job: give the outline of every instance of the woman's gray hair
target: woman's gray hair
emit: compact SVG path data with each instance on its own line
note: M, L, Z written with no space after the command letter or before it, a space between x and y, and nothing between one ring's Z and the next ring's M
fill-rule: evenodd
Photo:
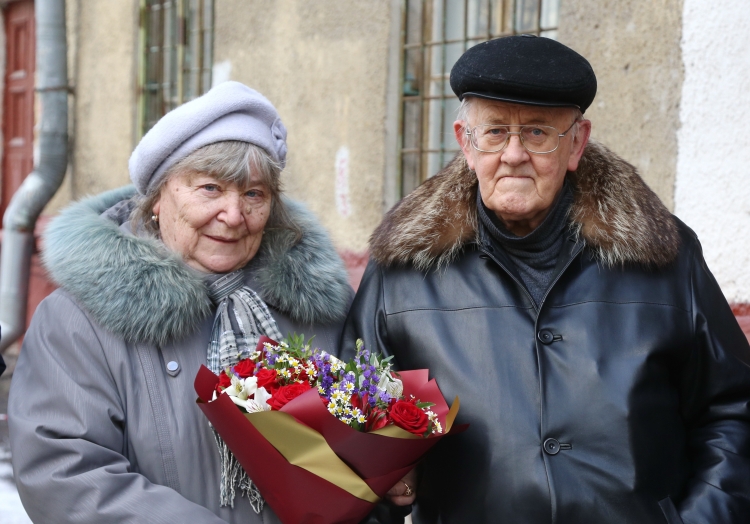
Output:
M178 174L186 172L207 174L218 181L233 182L241 186L250 185L254 174L258 176L261 183L269 189L271 198L271 210L265 229L281 229L290 232L292 243L296 243L302 236L301 230L292 220L288 210L281 197L283 191L280 178L282 168L279 163L272 159L265 150L251 143L238 141L223 141L204 146L194 151L170 168L159 184L150 188L146 195L133 197L135 206L131 215L132 229L143 231L159 238L159 224L151 219L153 208L159 197L162 189L171 178Z

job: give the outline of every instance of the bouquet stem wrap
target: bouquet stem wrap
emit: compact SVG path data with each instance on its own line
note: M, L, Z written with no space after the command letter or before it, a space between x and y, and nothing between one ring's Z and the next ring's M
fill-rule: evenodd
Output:
M289 402L278 411L242 413L225 393L210 401L220 378L203 365L195 378L195 389L199 397L197 403L282 522L286 524L306 524L357 523L371 511L380 498L407 473L414 468L421 457L445 435L465 430L466 426L452 425L460 404L457 397L450 410L434 380L428 380L428 370L400 372L405 394L436 404L432 409L437 414L446 432L425 438L411 434L393 425L370 433L359 432L338 420L329 413L316 390L312 389Z

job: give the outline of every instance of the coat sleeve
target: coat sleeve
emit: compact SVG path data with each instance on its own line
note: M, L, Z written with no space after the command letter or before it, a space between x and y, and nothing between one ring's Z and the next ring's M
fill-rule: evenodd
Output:
M185 523L218 524L226 522L207 509L183 498L179 493L167 487L155 484L133 470L124 454L127 447L125 400L119 395L113 375L116 371L110 367L96 331L82 311L64 294L56 292L41 303L26 335L12 382L9 401L9 422L13 467L20 497L29 516L37 524L85 523L98 524L121 523Z
M693 347L680 379L683 416L688 426L688 446L692 471L678 510L685 524L722 524L747 522L750 511L750 347L716 281L706 265L697 243L691 275L692 297Z

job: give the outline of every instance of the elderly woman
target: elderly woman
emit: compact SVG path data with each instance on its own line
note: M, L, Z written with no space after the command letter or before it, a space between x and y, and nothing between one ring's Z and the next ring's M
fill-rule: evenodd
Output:
M195 404L194 377L202 363L216 372L246 354L263 334L278 339L291 332L315 335L315 345L334 351L351 296L345 270L326 233L307 210L282 196L279 177L286 158L286 130L270 102L254 90L235 82L227 82L164 116L142 140L130 158L130 174L136 188L115 191L72 205L49 226L45 241L45 264L60 288L39 306L26 336L14 376L9 407L13 464L19 493L30 517L37 523L254 523L278 521L254 487L226 470L223 484L221 453L209 424Z

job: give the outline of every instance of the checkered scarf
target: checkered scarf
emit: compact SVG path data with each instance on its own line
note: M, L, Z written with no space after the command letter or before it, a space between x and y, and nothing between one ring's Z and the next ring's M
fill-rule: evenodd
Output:
M218 374L227 367L235 365L241 358L245 358L255 351L259 339L263 334L279 342L282 338L277 325L262 299L249 287L244 285L244 275L242 269L216 277L212 276L208 281L208 293L213 303L217 305L217 309L207 353L207 365L212 372ZM258 490L219 435L214 431L221 458L221 505L234 507L234 500L236 488L249 498L252 508L259 514L265 502Z
M208 285L209 296L217 307L211 338L207 353L207 367L216 374L227 367L232 366L255 351L259 339L263 334L279 342L282 337L275 321L262 299L249 286L244 286L242 269L219 277Z

